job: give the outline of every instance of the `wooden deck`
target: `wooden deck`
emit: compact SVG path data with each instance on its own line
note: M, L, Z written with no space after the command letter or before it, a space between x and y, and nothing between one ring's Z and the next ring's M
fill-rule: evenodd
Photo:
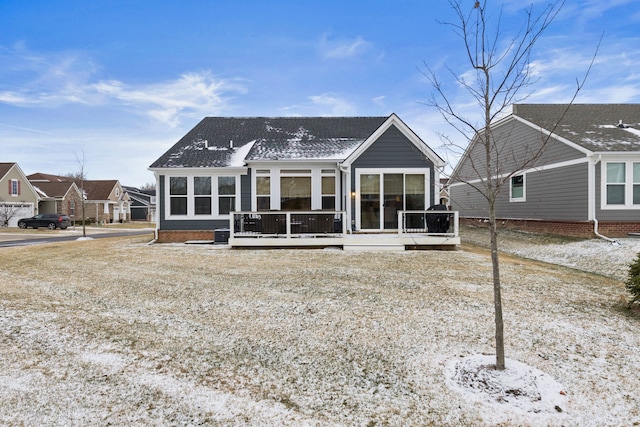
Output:
M450 211L401 211L398 215L398 229L381 232L359 232L353 233L346 229L345 212L234 212L233 226L229 231L228 245L234 248L319 248L334 247L346 250L391 251L402 251L408 249L453 249L461 243L458 231L458 213ZM437 215L447 217L447 231L433 229L432 220ZM433 231L429 231L428 222Z

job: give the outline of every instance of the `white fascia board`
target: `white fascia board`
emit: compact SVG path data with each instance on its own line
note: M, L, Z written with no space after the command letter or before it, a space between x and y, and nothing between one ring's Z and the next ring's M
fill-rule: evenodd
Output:
M635 161L636 160L640 161L640 151L615 152L603 151L594 152L594 157L600 160L604 159L605 160L613 160L615 161L624 160L628 161L631 160Z
M246 174L249 168L245 166L246 167L201 167L189 168L185 167L165 168L149 168L149 170L155 174L170 176L177 176L192 175L200 173L212 173L219 175L228 172L235 174Z
M358 158L385 132L394 124L427 158L433 162L435 167L442 168L445 166L445 161L439 156L393 112L384 123L346 158L342 164L344 166L349 166Z

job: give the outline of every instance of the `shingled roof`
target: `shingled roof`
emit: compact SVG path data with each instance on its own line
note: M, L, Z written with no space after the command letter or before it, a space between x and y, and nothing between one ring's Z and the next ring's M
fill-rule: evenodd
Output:
M389 117L244 117L206 117L157 160L149 168L204 167L219 167L244 166L245 161L263 161L289 159L300 160L343 160L379 128Z
M64 198L67 193L73 185L73 182L31 182L32 186L40 193L42 197L49 198Z
M566 110L567 104L515 104L513 108L513 114L560 136L593 152L617 152L640 151L640 104L574 104L570 106L568 112L559 124L558 120Z

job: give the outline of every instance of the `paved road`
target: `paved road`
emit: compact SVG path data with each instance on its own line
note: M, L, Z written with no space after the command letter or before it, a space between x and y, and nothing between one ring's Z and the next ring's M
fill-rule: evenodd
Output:
M61 242L77 240L83 236L81 227L74 230L70 229L53 231L47 229L37 233L4 233L0 232L0 248L7 247L34 245L45 243ZM153 229L109 229L99 228L97 229L86 229L86 235L90 238L101 238L144 235L150 235L150 239L153 235Z

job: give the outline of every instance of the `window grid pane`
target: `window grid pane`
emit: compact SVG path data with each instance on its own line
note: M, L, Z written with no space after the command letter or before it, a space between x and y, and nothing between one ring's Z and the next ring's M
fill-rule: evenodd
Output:
M187 197L171 197L170 204L170 215L187 215Z
M625 205L625 185L607 185L607 204L612 205Z
M613 184L618 183L625 183L625 163L607 163L607 183Z
M228 215L231 211L235 211L235 197L220 196L218 202L218 214L221 215Z
M187 195L187 177L170 177L170 195Z
M211 177L194 177L194 195L211 195Z
M226 177L222 176L218 178L218 195L235 195L235 177Z
M633 204L635 205L639 205L640 203L640 185L633 185Z
M258 195L267 196L265 195L270 195L270 177L257 177L256 180L256 194Z
M512 177L511 182L511 198L515 199L524 198L524 176L520 175Z

